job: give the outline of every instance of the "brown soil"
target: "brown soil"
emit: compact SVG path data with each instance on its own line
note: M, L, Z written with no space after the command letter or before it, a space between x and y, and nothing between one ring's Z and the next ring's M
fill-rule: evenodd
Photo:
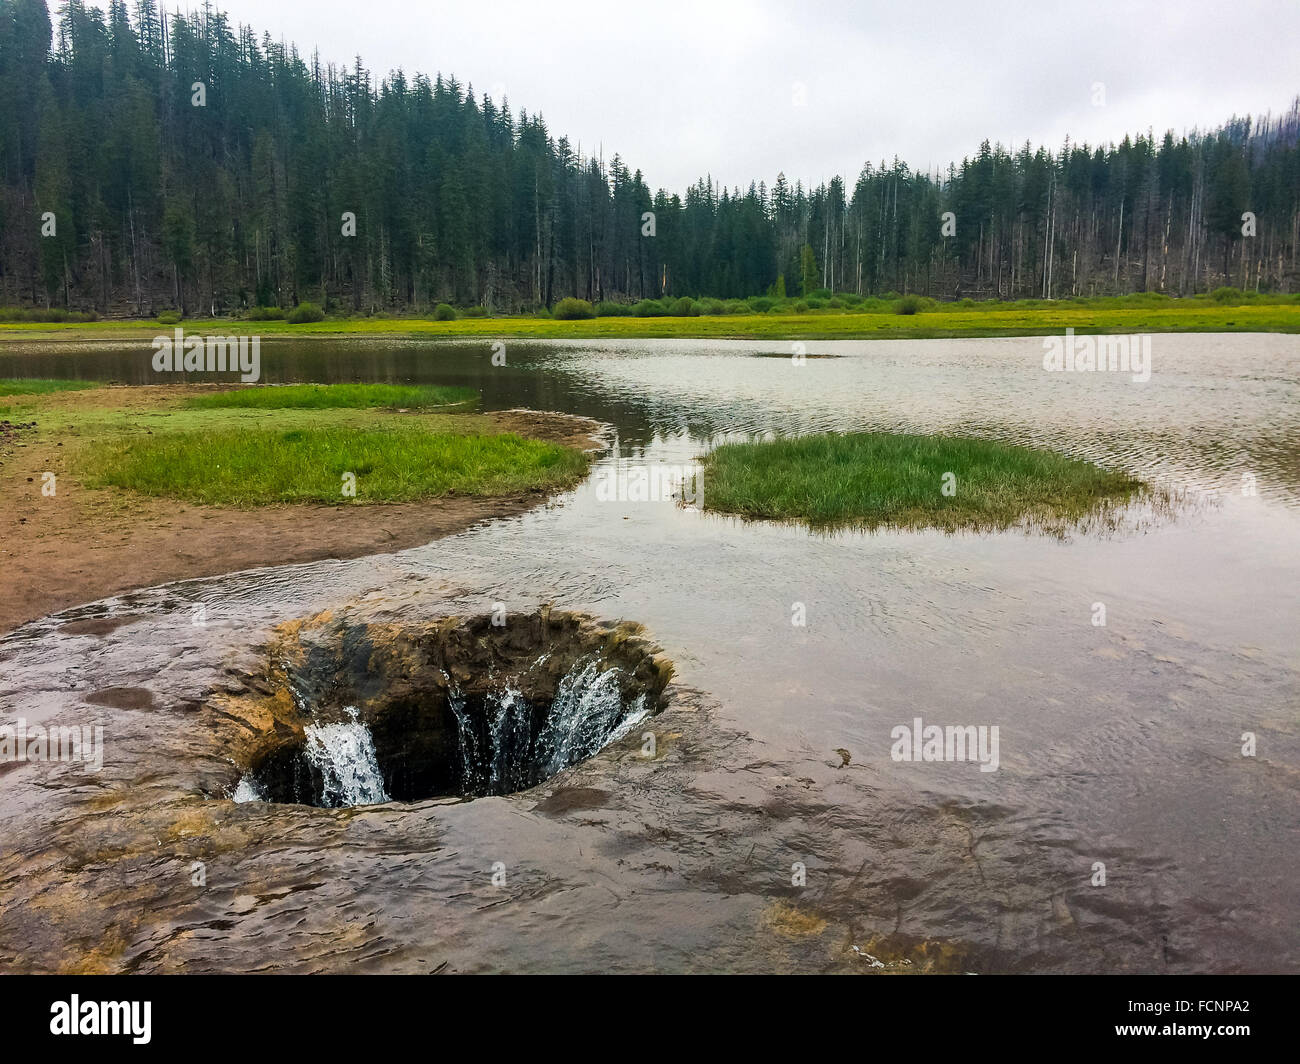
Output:
M134 495L124 502L119 493L84 488L70 471L60 439L21 429L0 443L0 564L4 584L0 599L0 634L52 612L138 588L278 564L350 558L405 549L462 531L481 521L519 514L545 501L546 493L537 491L490 498L453 496L417 503L361 505L285 505L246 510L220 508ZM599 447L597 423L570 415L514 410L488 414L499 430L588 450ZM113 388L113 404L146 412L177 393L175 387ZM60 405L106 406L103 389L60 395ZM58 506L41 495L43 471L56 472Z

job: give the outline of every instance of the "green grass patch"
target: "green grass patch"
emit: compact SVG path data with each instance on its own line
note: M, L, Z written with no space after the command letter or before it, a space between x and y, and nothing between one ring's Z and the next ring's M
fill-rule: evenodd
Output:
M477 403L478 393L470 388L437 386L401 386L381 384L303 384L279 386L255 386L194 396L187 400L187 406L200 409L223 409L240 408L263 409L370 409L377 408L422 410L452 407L471 407Z
M572 485L586 473L587 457L573 449L507 434L483 435L429 431L417 422L369 428L306 426L279 431L264 427L166 433L103 441L85 458L86 482L93 487L112 487L203 504L249 507L277 503L361 503L413 501L452 495L496 496L531 490L559 490ZM343 495L344 474L355 474L356 498Z
M800 521L816 527L872 528L887 525L909 528L1000 530L1025 521L1058 528L1077 521L1096 507L1125 502L1145 486L1128 476L1049 451L968 438L878 433L816 435L771 441L722 444L703 459L705 508L747 517ZM954 494L944 495L945 475L953 474Z
M58 392L82 390L99 386L98 382L74 380L48 379L0 378L0 396L41 395Z
M549 316L471 317L432 320L428 318L354 318L295 325L282 321L253 321L227 318L185 320L187 333L278 336L339 336L480 337L487 341L512 338L602 338L887 339L976 337L1061 334L1067 326L1079 333L1252 332L1300 333L1300 303L1297 296L1255 297L1236 307L1205 297L1173 299L1148 295L1141 297L941 303L915 314L896 314L894 300L865 299L853 306L794 312L798 301L755 300L750 304L760 312L673 317L663 303L648 300L628 309L628 316L604 316L583 320L561 320ZM48 339L150 339L158 333L157 323L133 321L34 324L0 321L0 342Z

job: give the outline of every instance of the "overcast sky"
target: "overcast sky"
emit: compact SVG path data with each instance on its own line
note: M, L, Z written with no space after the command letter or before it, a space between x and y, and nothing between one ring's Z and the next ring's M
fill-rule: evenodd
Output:
M233 18L332 60L349 63L358 52L370 70L451 74L498 99L507 94L512 111L542 112L554 137L565 133L586 152L620 153L630 169L640 168L652 187L680 191L706 172L730 186L785 175L814 183L838 173L854 178L864 162L897 156L923 171L972 154L984 138L1008 144L1119 140L1127 132L1214 126L1231 115L1284 110L1300 89L1300 4L1297 0L1026 0L1022 2L926 0L725 0L657 0L653 3L516 0L213 0ZM1104 105L1094 105L1095 84L1103 85Z

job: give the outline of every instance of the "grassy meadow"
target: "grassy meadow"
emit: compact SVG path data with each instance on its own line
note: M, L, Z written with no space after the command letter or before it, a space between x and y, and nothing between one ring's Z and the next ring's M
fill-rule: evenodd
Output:
M470 408L477 404L479 394L471 388L439 386L408 386L377 384L308 384L273 386L254 386L197 395L187 400L187 406L198 409L358 409L375 408L420 410L444 408Z
M98 386L96 382L75 380L28 378L0 378L0 398L33 396L50 394L59 392L84 390Z
M116 441L99 446L83 465L89 487L116 488L203 504L242 507L281 503L407 502L453 495L493 496L566 487L587 471L586 457L572 449L511 434L486 435L431 431L420 425L377 425L367 428L342 428L319 424L284 430L261 428L207 429ZM343 494L349 478L355 478L355 497Z
M1077 520L1099 505L1125 501L1144 487L1137 480L1050 451L969 438L878 433L835 433L765 441L720 444L703 459L706 509L748 517L803 522L815 527L981 529L1007 528L1026 519L1059 523Z
M1227 292L1175 300L1152 292L1127 296L1046 300L937 302L913 296L860 298L852 294L804 299L757 297L746 300L645 300L633 305L603 303L580 310L581 317L557 317L545 310L530 315L490 316L480 308L465 308L446 317L325 315L322 320L292 323L276 308L274 318L251 310L247 316L169 320L37 321L26 319L0 321L0 342L46 339L148 339L177 327L192 333L264 336L391 336L437 338L591 338L892 339L1050 335L1071 327L1076 333L1231 332L1300 332L1300 296Z
M524 492L565 490L587 474L588 456L573 448L501 431L491 416L469 412L478 395L469 389L339 385L241 388L230 392L104 387L80 395L70 404L63 389L37 387L44 382L25 381L26 392L0 390L0 409L18 422L37 421L36 439L67 443L71 468L87 485L220 506L246 507L293 502L348 504L415 501L452 495L499 496ZM355 475L355 496L343 494L344 475Z

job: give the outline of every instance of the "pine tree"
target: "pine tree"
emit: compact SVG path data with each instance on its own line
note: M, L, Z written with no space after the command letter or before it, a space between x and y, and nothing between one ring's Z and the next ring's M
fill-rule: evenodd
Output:
M1291 293L1300 283L1300 99L1279 117L1230 120L1212 133L1127 136L1118 144L1009 148L984 140L972 156L932 174L914 172L900 160L864 165L852 185L837 175L813 188L779 174L771 185L723 188L706 175L681 194L656 188L620 154L593 153L550 133L542 117L476 94L453 77L370 73L360 56L339 66L231 22L208 1L190 14L161 15L157 0L109 0L107 7L66 0L53 21L43 0L0 0L0 303L55 302L107 312L149 313L173 305L220 313L311 299L355 309L428 308L444 299L508 312L552 304L565 296L628 301L672 296L743 298L763 292L915 292L941 298L1058 298L1146 290L1187 296L1224 283ZM53 211L58 235L40 236L40 218ZM1255 215L1255 236L1241 232L1245 211ZM940 235L945 211L956 219L955 233ZM204 107L191 102L194 83L205 86ZM357 220L355 237L342 230L344 212ZM646 212L654 213L654 236L641 233Z

